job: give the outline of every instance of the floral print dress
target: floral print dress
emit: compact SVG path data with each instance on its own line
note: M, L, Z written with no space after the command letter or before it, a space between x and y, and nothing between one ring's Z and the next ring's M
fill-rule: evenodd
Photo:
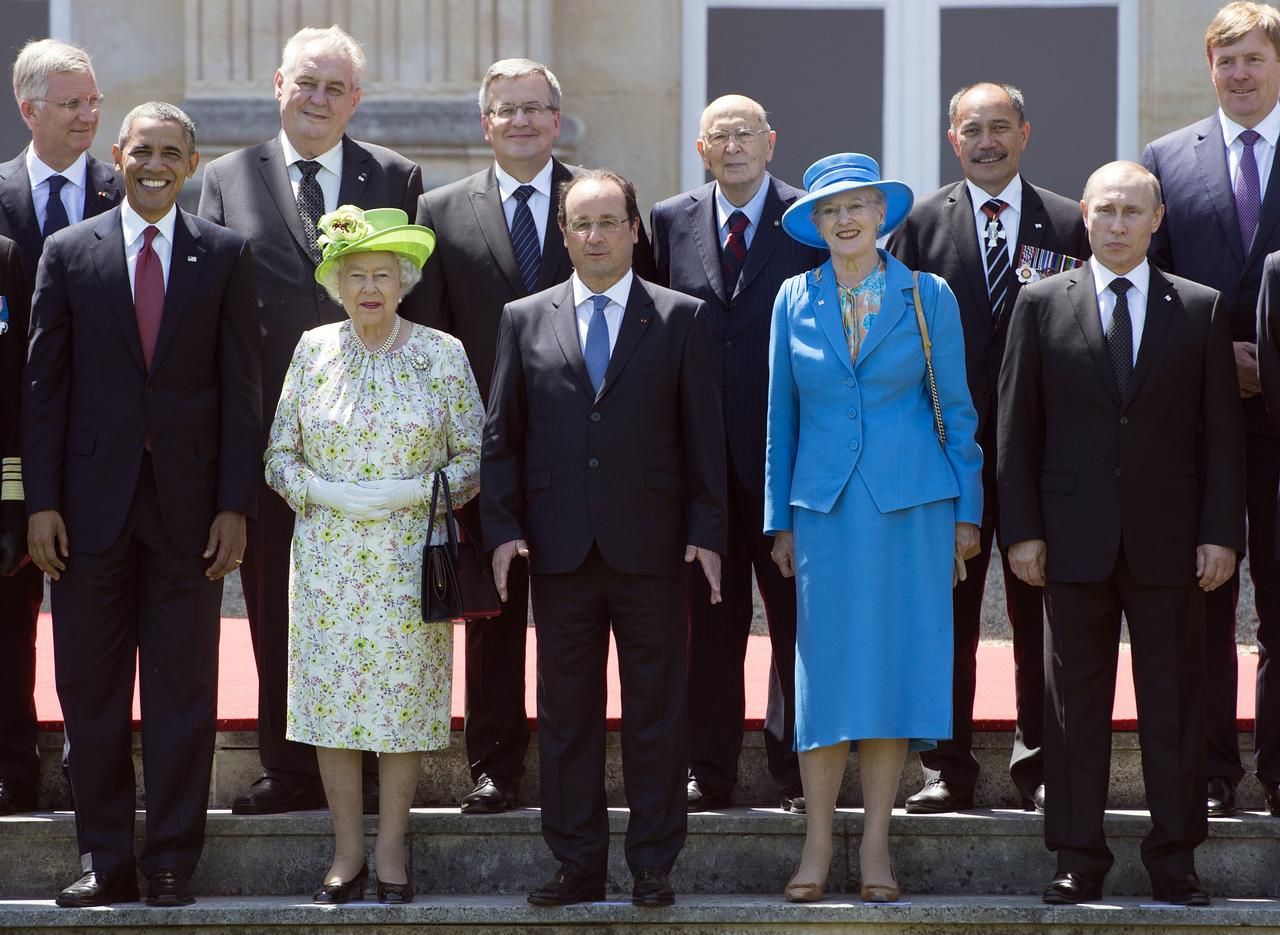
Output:
M389 353L370 353L347 321L306 331L298 345L287 373L266 452L266 480L296 511L289 580L289 650L286 734L288 739L323 747L398 752L438 749L448 745L451 707L452 624L422 622L420 589L423 546L427 535L432 472L444 468L456 508L478 492L483 405L460 341L416 324L406 343ZM421 478L424 503L366 522L306 501L307 482L313 475L332 482ZM444 539L438 515L435 539Z

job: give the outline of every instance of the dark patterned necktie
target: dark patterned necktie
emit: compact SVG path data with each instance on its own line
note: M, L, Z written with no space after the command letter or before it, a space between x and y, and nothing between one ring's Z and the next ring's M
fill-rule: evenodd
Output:
M1115 306L1111 320L1106 332L1106 338L1116 381L1122 399L1127 399L1130 381L1133 369L1133 343L1132 324L1127 299L1127 292L1131 286L1130 281L1120 276L1110 283L1109 287L1116 297Z
M732 291L736 285L745 261L747 250L745 235L749 222L745 214L739 210L735 210L730 215L727 221L728 234L722 250L722 260L726 287Z
M993 317L999 318L1008 288L1008 274L1010 267L1007 243L1007 233L998 216L1008 204L999 199L990 199L982 205L981 211L989 219L982 238L985 254L986 279Z
M69 220L65 206L60 196L60 192L69 179L56 173L48 178L48 195L42 232L44 239L69 225Z
M1244 146L1238 170L1234 192L1243 251L1247 255L1250 249L1259 220L1261 203L1260 178L1254 147L1261 135L1253 130L1244 130L1238 137Z
M517 201L510 232L514 249L526 292L530 294L536 291L540 279L541 263L541 249L538 241L536 226L527 200L537 191L532 185L520 185L512 195Z
M322 167L318 161L300 160L295 163L303 174L299 184L297 197L298 209L310 255L314 263L319 265L322 255L317 242L319 219L324 215L324 200L323 193L316 178L317 173Z

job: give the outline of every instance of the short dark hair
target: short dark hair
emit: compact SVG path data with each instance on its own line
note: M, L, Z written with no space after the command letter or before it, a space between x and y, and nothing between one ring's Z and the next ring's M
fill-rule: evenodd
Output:
M999 88L1007 95L1018 116L1019 125L1025 124L1025 103L1024 96L1021 90L1012 84L998 82L980 81L965 86L957 90L951 97L948 107L948 120L950 126L954 126L959 102L967 93L976 88L986 86Z
M172 104L165 102L152 101L137 105L125 117L120 128L118 145L123 148L131 131L133 123L139 119L149 119L177 124L180 128L189 151L188 156L196 150L196 128L192 120L183 110Z
M569 194L577 184L586 181L610 182L618 186L624 197L628 221L640 219L636 191L633 183L611 170L605 168L585 169L561 183L558 192L557 224L563 228L567 223L567 215L565 205Z

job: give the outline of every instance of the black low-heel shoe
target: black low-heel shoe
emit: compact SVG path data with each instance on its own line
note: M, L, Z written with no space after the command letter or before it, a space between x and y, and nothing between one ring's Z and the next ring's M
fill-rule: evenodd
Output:
M350 880L325 884L313 894L313 903L322 904L342 904L356 900L363 900L364 890L368 875L368 866L366 862L357 874Z
M377 898L380 903L393 904L405 904L413 902L414 892L411 883L389 883L376 878Z

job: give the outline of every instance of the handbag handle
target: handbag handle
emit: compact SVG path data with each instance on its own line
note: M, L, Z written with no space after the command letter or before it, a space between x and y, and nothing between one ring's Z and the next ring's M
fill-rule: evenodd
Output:
M441 488L443 488L443 496L445 508L444 523L446 531L448 548L452 558L456 561L459 551L459 539L448 481L443 470L434 472L432 487L427 543L429 545L433 537L437 507Z
M941 410L932 361L931 349L932 345L922 308L919 286L919 271L913 271L913 298L922 344L934 415L936 433L940 444L944 449L946 444L946 433Z

